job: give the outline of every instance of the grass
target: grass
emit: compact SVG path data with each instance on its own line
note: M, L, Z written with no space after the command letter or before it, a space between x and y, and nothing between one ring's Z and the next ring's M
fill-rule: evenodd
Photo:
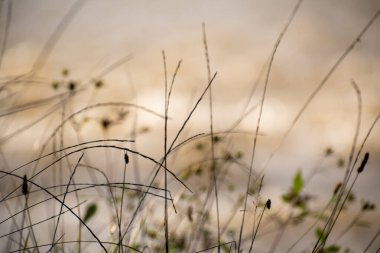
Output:
M275 43L265 70L260 73L264 76L263 89L255 105L249 106L260 80L256 82L245 106L235 122L231 122L231 115L225 115L226 125L220 126L215 123L214 92L221 75L211 69L212 52L207 38L206 25L202 25L203 44L207 79L186 112L176 115L172 115L173 99L177 78L182 75L182 60L178 61L170 80L166 52L162 50L163 72L163 112L126 101L93 102L93 98L107 89L105 76L133 58L129 54L117 60L92 77L84 80L74 80L69 68L63 68L60 77L53 79L41 78L39 74L63 33L86 1L75 1L46 43L30 72L17 76L3 76L0 81L1 107L0 115L4 130L0 138L0 154L3 161L0 171L1 188L0 203L0 247L2 252L247 252L306 252L321 253L352 252L351 245L341 243L341 239L353 233L356 227L368 225L362 221L368 213L378 212L374 203L367 199L358 204L354 197L355 185L371 162L373 152L367 149L366 143L379 120L380 113L372 122L368 130L362 130L362 95L358 84L352 78L352 83L357 99L358 109L355 130L349 154L337 154L330 146L326 149L318 167L305 179L303 169L295 172L287 190L280 196L267 196L266 170L311 103L379 17L380 10L373 16L332 65L299 110L261 170L257 170L262 126L272 69L278 51L303 2L299 0L296 4ZM336 187L332 186L330 196L321 196L325 206L316 205L316 195L308 193L306 188L321 171L323 162L336 160L341 178ZM15 166L6 155L10 145L17 145L17 140L33 134L43 123L47 126L35 156L28 162ZM16 87L34 83L47 86L53 95L21 103L17 97L23 95L23 90ZM190 130L201 105L208 103L208 128L192 135ZM11 22L12 1L1 2L5 14L6 27L1 44L0 69L2 64ZM138 118L143 114L158 120L162 134L148 134L156 129L140 125ZM240 123L258 109L256 124L249 133L239 129ZM379 235L378 227L364 245L362 252L374 252ZM147 137L159 154L158 159L148 151L151 147L138 145ZM251 146L248 150L240 148L239 136L243 136ZM75 102L83 100L85 94L92 94L84 106L78 107ZM18 115L38 111L24 123ZM342 221L350 210L358 211L348 222ZM98 135L88 137L84 130L97 128ZM294 237L289 235L294 227L301 231ZM178 126L170 124L183 117ZM32 149L30 143L24 142L26 149ZM360 134L365 135L359 144Z

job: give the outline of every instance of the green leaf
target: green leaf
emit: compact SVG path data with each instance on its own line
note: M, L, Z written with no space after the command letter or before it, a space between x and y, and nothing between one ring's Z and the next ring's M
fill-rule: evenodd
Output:
M231 252L231 249L230 244L223 244L221 247L224 253L225 252L226 253Z
M97 205L94 203L91 204L86 207L86 209L85 214L83 220L85 222L86 222L92 218L95 214L97 210Z
M290 201L289 195L287 194L285 194L281 196L282 200L286 203L289 203Z
M297 196L301 191L303 186L303 182L302 175L301 171L299 170L296 174L293 179L293 191Z
M193 174L192 168L190 167L186 169L181 176L181 179L184 180L188 180Z
M321 242L324 243L326 242L326 235L324 235L322 229L318 227L315 232L318 240L319 238Z
M335 253L339 252L340 248L339 246L335 245L330 245L329 247L325 248L325 251L323 252L328 253Z
M309 211L305 210L304 209L301 213L293 218L293 224L297 225L302 223L309 214Z
M360 220L359 220L354 223L356 226L365 227L370 227L370 223L366 221Z

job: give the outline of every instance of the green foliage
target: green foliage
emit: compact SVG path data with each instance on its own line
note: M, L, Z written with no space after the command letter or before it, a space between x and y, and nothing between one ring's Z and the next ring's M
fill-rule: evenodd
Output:
M157 232L155 230L151 229L147 229L146 232L147 236L151 239L153 239L157 238Z
M219 143L221 139L219 136L215 135L214 137L213 135L213 139L214 143Z
M342 158L338 158L337 162L337 166L340 168L344 167L345 163L345 160Z
M366 201L362 203L362 211L372 211L376 209L376 205L375 204L368 201Z
M339 246L335 245L331 245L327 247L320 253L335 253L339 252L340 248Z
M231 245L229 244L223 244L221 247L221 248L223 251L223 252L227 253L231 252Z
M301 173L300 169L296 174L293 179L293 189L292 189L295 194L297 195L301 192L303 185L302 171Z
M335 253L339 252L340 248L340 246L333 244L328 246L323 248L323 249L318 251L318 253ZM315 231L316 238L320 240L321 244L325 244L327 239L326 233L325 235L320 227L318 227Z
M97 210L97 205L94 203L92 203L86 207L85 216L84 214L83 221L86 222L88 221L96 214Z
M298 225L302 223L305 219L307 217L311 214L310 213L308 210L302 210L300 214L299 214L294 217L293 218L293 224Z
M319 227L315 230L315 234L317 238L318 239L323 243L327 242L326 241L326 235L325 235L320 227Z
M61 73L63 77L65 77L69 76L70 71L68 71L70 70L66 68L64 69L63 69Z
M331 156L334 152L334 151L331 147L327 147L325 151L325 156Z
M302 173L299 169L299 171L297 171L293 178L292 186L288 192L282 195L282 199L284 202L292 205L299 208L304 211L307 209L307 204L311 198L310 195L306 194L301 194L303 187L303 180Z
M199 151L200 151L204 150L205 146L205 143L201 142L197 142L195 146L195 149Z

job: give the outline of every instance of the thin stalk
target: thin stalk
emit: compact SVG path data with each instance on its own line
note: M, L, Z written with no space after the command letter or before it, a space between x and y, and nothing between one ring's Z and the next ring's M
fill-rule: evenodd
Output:
M49 56L52 51L59 40L63 33L66 29L75 16L83 6L84 4L87 0L77 0L70 8L59 23L58 25L53 32L44 46L41 52L33 65L30 75L33 76L37 74L45 64L46 60Z
M369 243L364 250L363 253L366 253L375 241L380 234L380 228L375 235L370 241ZM376 251L379 251L380 247L379 249Z
M271 253L275 252L276 249L284 234L286 229L290 223L294 210L294 208L291 213L289 215L286 221L282 226L277 234L276 238L275 238L271 247L269 251L269 253Z
M86 224L72 209L59 199L53 194L47 190L43 187L37 184L29 179L27 179L27 182L39 188L52 197L58 202L60 203L72 213L86 228L96 240L105 252L107 252L107 251L103 244L100 240ZM15 177L21 179L23 179L23 177L17 175L6 171L0 170L0 173L3 173L7 175Z
M24 208L22 214L21 228L20 233L19 245L22 246L23 244L23 234L25 221L26 217L27 203L27 196L25 196L25 201ZM25 247L28 245L24 245Z
M165 51L162 51L162 53L164 68L165 83L164 83L165 109L164 131L164 154L163 161L164 167L167 167L167 125L168 119L167 121L168 109L168 98L167 71L166 60ZM165 170L164 173L164 177L165 199L164 219L165 233L165 253L169 253L169 232L168 213L167 192L167 170Z
M147 185L125 183L124 185L121 183L117 183L95 184L85 184L81 183L83 184L75 184L75 186L83 186L83 187L68 191L67 194L72 193L79 192L79 191L93 188L98 187L104 187L111 188L109 187L139 192L143 194L148 194L152 196L160 198L165 198L159 194L154 193L140 190L143 187L148 187ZM23 212L48 201L53 199L55 198L52 197L48 198L33 204L34 205L29 205L24 209L20 211L14 213L2 221L1 220L0 224L2 224L8 220L12 219L13 220L15 216L16 216L23 213ZM55 185L57 186L45 187L43 188L47 190L54 188L57 188L66 185ZM171 198L168 198L171 202L173 206L174 210L175 209L174 202L173 204L173 199L170 192L168 193L170 197ZM164 191L164 189L155 187L151 186L153 187L149 187L149 188L156 190ZM126 187L124 186L125 184L133 186L137 186L137 188ZM64 195L64 193L55 195L53 196L59 197ZM23 229L18 229L16 225L16 228L18 232L22 230ZM34 192L38 192L42 190L35 190ZM1 235L0 238L4 238L4 235ZM9 213L11 213L10 210Z
M220 244L217 245L209 248L194 252L197 253L206 252L218 247L219 248L221 246L223 246L231 244L231 246L234 245L236 249L236 242L234 241L230 241L232 242L228 242Z
M378 10L361 31L354 39L348 47L336 61L310 95L306 100L306 101L300 109L293 120L283 136L280 141L278 145L270 155L264 167L264 169L268 167L269 163L273 157L281 147L300 118L306 110L310 104L320 91L325 85L332 75L360 41L365 34L375 21L380 15L380 10Z
M259 219L258 224L255 231L254 232L251 243L249 250L249 253L251 253L253 246L253 244L255 240L260 224L264 213L266 208L270 208L270 200L268 200L262 211Z
M214 188L216 208L217 222L217 237L218 249L218 253L220 253L221 250L220 245L221 241L220 224L220 217L219 204L218 191L216 171L217 168L215 160L215 145L214 141L213 118L213 103L212 88L211 86L208 92L209 94L209 110L210 132L211 151L212 161L212 168L211 166L212 173L212 177ZM211 71L209 54L207 40L206 32L205 23L202 24L203 37L203 41L206 61L208 78L208 82L212 81L211 80Z
M351 151L349 157L348 163L347 165L345 177L343 181L343 187L341 188L346 188L349 179L353 170L351 168L351 172L350 170L355 152L355 149L358 137L360 130L361 121L362 109L362 101L361 92L358 85L356 83L354 79L353 80L352 78L351 83L355 91L358 102L357 107L358 105L358 111L356 128L354 137L353 142L351 147Z
M325 212L330 206L333 202L333 198L331 198L327 205L324 208L315 221L298 239L292 244L286 252L287 253L288 253L304 238L313 228L320 220Z
M34 230L33 226L30 226L30 230L32 237L32 239L35 245L39 245L38 244ZM30 213L30 209L28 207L28 197L26 197L26 201L27 213L28 219L30 224L32 224L31 214ZM37 247L37 251L38 253L40 252L38 248Z
M239 253L241 249L241 242L244 226L245 219L245 215L247 208L247 203L249 190L251 182L253 164L254 160L257 142L257 139L260 127L261 120L266 93L268 85L273 62L278 48L283 38L286 33L288 28L296 15L301 4L303 0L299 0L295 6L288 20L280 34L275 44L269 61L269 65L266 74L263 92L262 94L258 118L256 128L256 133L253 142L252 151L251 155L250 168L245 195L243 213L239 236L238 247Z
M122 243L122 237L121 228L123 209L124 191L125 191L124 188L122 190L120 206L120 214L118 220L118 228L119 234L118 232L119 237L119 239L118 237L119 243L118 252L122 251L121 252L123 253L123 247L121 247ZM126 170L129 159L128 155L125 151L124 158L124 162L123 179L123 184L124 186L126 175ZM117 209L116 212L117 214Z
M366 155L363 161L361 166L358 169L358 171L349 189L346 194L344 199L340 206L339 210L335 216L336 217L332 216L331 223L327 222L322 232L322 235L325 235L325 239L320 245L319 242L321 241L321 237L319 238L318 238L317 242L314 247L312 252L318 252L319 249L323 249L324 246L340 214L343 209L346 202L359 175L361 173L360 169L363 170L368 160L368 153L366 153ZM326 229L327 227L327 231L325 234Z
M32 247L25 248L26 251L30 251L40 247L46 247L51 245L49 244L42 244ZM134 247L126 245L122 245L122 247L127 248L136 252L142 253L144 252L139 250ZM77 243L76 239L72 241L66 241L58 242L57 244L61 245L64 244L70 244ZM119 244L114 242L103 241L102 243L108 245L113 245L117 246ZM81 242L86 243L99 243L98 241L94 240L84 240ZM18 253L20 252L20 248L16 250L11 251L8 253Z
M3 31L0 51L0 70L1 70L3 58L8 41L9 32L9 28L11 23L12 17L12 1L10 0L8 2L7 0L8 6L6 7L8 7L6 11L7 11L6 14L5 27ZM1 6L1 8L4 2L5 4L5 1L2 1Z
M13 234L29 228L32 228L37 225L42 224L49 220L53 219L59 216L60 214L56 214L56 215L50 217L42 220L38 222L33 223L33 225L31 222L29 226L24 226L24 228L17 229L15 230L2 235L0 237L1 238L7 237ZM85 200L78 205L75 206L71 209L73 209L86 202ZM65 214L65 213L69 212L67 209L65 212L64 210L61 214Z
M337 236L335 240L337 241L339 240L351 230L359 220L362 216L363 214L363 210L360 210L358 214L354 217L347 227Z
M323 234L326 228L329 230L328 225L334 218L338 209L339 204L344 195L345 191L346 191L347 185L354 169L362 148L371 130L375 123L373 124L366 137L358 153L354 162L353 163L353 158L358 135L359 135L361 116L362 105L361 96L360 90L355 81L352 81L353 88L355 89L358 101L358 115L356 128L354 137L353 142L351 147L351 151L349 157L347 166L342 185L339 190L337 197L337 200L332 212L323 230Z
M353 169L357 162L363 148L373 129L377 122L380 118L380 114L378 114L368 131L365 137L360 146L354 162L352 166L352 170ZM344 188L342 186L339 194L337 202L334 207L333 211L325 225L323 230L323 234L324 232L328 226L329 226L328 232L332 227L331 226L331 221L338 217L337 215L335 218L335 214L339 207L340 201L343 195ZM315 248L317 247L321 238L319 238L315 246ZM343 206L340 207L343 208Z
M150 161L159 166L162 166L162 162L159 162L152 158L139 152L130 149L117 146L113 145L96 145L94 146L84 147L68 153L59 158L42 169L37 173L33 175L30 179L32 179L48 169L50 167L66 157L84 150L98 148L113 148L119 150L127 151L134 154L138 155ZM175 179L187 189L191 192L190 188L171 171L169 169L165 168ZM20 188L22 186L19 186L4 197L0 200L0 203L6 199L12 194ZM26 166L25 164L18 168L20 168ZM34 160L36 161L42 158L38 158ZM13 171L9 172L13 175ZM4 174L8 175L7 173Z
M172 150L177 140L183 131L188 122L192 116L194 112L203 98L205 94L210 87L217 74L216 72L213 77L206 87L201 95L198 99L194 106L185 120L177 133L168 150L168 155ZM127 227L125 233L124 231L123 237L128 233L136 217L138 212L142 205L144 200L145 200L146 194L144 194L141 198L136 209L135 210L133 214L130 222ZM151 186L153 183L158 174L159 170L158 168L155 173L155 174L150 182L149 186ZM186 185L185 187L191 192L193 192ZM160 168L163 162L163 160L158 167Z
M70 178L68 182L64 193L62 202L61 204L59 213L53 236L52 243L50 249L46 252L49 252L54 248L55 244L55 239L58 229L59 223L63 209L63 204L64 206L65 201L68 191L70 185L77 168L80 162L84 155L84 153L83 152L79 159L75 167L73 172L71 174Z

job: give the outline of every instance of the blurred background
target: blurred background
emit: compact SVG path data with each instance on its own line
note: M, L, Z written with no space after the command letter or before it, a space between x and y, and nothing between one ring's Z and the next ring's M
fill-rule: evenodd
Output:
M277 39L296 4L293 0L273 1L240 0L236 1L96 1L20 1L2 0L0 22L1 56L0 75L1 83L1 168L9 171L39 156L45 141L65 117L87 106L109 102L133 103L153 111L158 115L139 109L120 106L91 110L73 119L62 134L66 146L89 140L114 138L135 139L135 143L126 145L158 160L163 156L165 92L165 79L162 51L165 51L169 84L180 60L181 64L176 76L169 107L168 140L172 140L208 83L208 76L202 29L203 22L206 32L211 74L218 73L212 84L213 100L213 123L215 132L229 131L236 121L241 120L228 139L223 139L217 150L221 155L226 150L241 152L244 163L249 165L268 61ZM347 163L355 134L358 116L358 98L352 82L356 82L361 94L361 118L356 150L361 144L380 111L380 20L376 20L310 103L287 137L283 139L297 114L312 93L335 63L380 8L380 2L376 0L311 0L303 2L278 47L272 67L266 92L253 167L255 178L265 175L261 196L272 199L274 211L282 209L281 195L288 191L296 172L301 170L305 180L304 191L312 196L315 207L325 206L337 183L343 179L345 168L338 164ZM361 209L360 201L368 200L379 206L380 127L375 125L363 149L359 163L365 151L371 154L365 172L358 179L353 190L357 202L340 218L347 224ZM340 241L360 253L380 227L379 211L366 213L363 219L372 224L369 228L355 227ZM210 132L208 96L204 96L176 144L196 134ZM113 167L120 167L122 152L92 151L86 157L94 164L107 168L106 173L113 182L123 174ZM172 160L172 170L180 176L180 168L202 155L194 149L195 140ZM230 176L237 192L244 193L247 182L247 171L237 170ZM129 181L144 182L153 168L145 161L140 161L140 171L129 176ZM266 240L273 241L275 235L270 233L256 246L265 253ZM0 186L2 196L17 184L8 182ZM221 186L221 205L229 206L230 200L222 194L225 189ZM75 95L69 98L63 93L75 85ZM182 187L173 181L169 186L175 193ZM284 238L278 246L285 249L289 244ZM48 171L39 182L50 182ZM17 173L32 175L29 167ZM232 223L241 224L239 212ZM1 219L10 215L2 208ZM189 181L190 187L199 183ZM5 245L7 240L3 238L0 244Z

